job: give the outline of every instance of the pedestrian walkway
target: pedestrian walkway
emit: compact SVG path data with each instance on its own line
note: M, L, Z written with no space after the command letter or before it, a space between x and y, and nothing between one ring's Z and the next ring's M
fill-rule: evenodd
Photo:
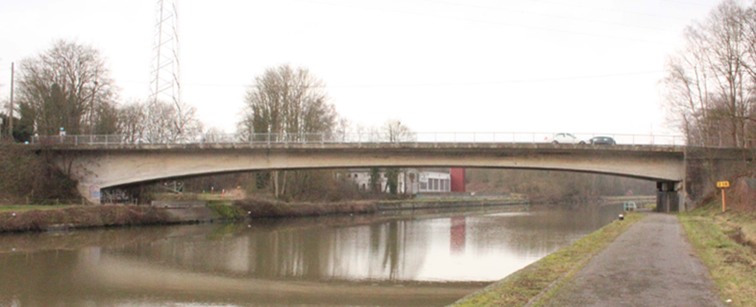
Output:
M695 256L676 215L652 213L638 222L592 259L543 306L553 307L574 306L590 306L595 307L614 306L685 307L724 306L718 299L705 267Z

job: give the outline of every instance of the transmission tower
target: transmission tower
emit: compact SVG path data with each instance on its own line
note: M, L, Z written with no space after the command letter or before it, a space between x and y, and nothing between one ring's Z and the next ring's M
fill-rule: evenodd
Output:
M178 108L180 108L181 96L179 60L179 40L178 23L177 4L178 0L158 0L156 13L157 21L155 25L156 29L154 40L154 56L152 60L151 96L150 103L153 104L160 100L164 100L172 102Z

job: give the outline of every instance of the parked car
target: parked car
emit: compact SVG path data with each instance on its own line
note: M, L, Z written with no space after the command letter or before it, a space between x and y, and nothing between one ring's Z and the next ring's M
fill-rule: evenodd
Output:
M611 137L603 136L596 136L598 137L594 137L589 140L589 143L593 145L616 145L616 144L615 140Z
M553 136L551 143L556 144L586 144L586 142L582 140L579 140L577 137L570 133L558 133Z

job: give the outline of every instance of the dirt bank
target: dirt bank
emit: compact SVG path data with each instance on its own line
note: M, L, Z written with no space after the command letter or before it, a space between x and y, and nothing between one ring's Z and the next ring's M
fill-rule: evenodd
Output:
M148 206L132 206L105 205L101 206L75 206L63 209L8 211L0 212L0 232L46 231L82 228L163 224L170 224L205 221L221 218L217 213L208 208L165 209Z
M204 204L187 206L129 206L113 205L91 206L74 206L57 209L50 209L44 206L38 206L39 210L25 208L17 210L0 210L0 232L46 231L79 228L103 227L208 222L219 220L232 220L252 218L272 218L360 214L374 214L380 212L392 211L396 212L426 209L446 209L458 207L468 207L485 208L490 206L513 205L522 205L524 202L509 202L498 200L484 200L462 201L450 199L425 201L421 200L405 201L368 201L329 203L290 203L267 200L239 200L232 203L227 202L211 201Z

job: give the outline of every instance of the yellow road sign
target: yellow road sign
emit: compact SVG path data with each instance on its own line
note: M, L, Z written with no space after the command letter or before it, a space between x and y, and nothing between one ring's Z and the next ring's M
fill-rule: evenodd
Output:
M721 182L717 182L717 188L728 188L730 185L729 181L719 181Z

